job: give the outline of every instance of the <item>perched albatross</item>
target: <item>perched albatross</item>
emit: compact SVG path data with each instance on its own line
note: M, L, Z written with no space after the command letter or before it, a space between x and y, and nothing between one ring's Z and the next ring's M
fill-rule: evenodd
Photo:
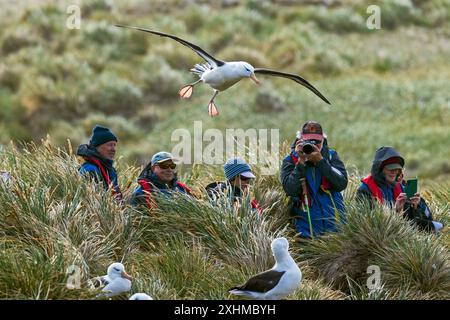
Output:
M96 287L103 287L102 292L104 292L98 296L112 297L126 292L131 289L131 282L132 278L125 271L125 269L122 263L117 263L117 262L110 265L107 270L107 275L95 278L93 285Z
M214 94L208 104L208 111L210 116L215 116L219 114L218 109L214 101L219 92L227 89L244 78L250 78L257 84L261 83L254 74L268 75L288 78L304 86L313 92L329 105L330 103L317 89L306 80L298 75L262 68L255 68L247 62L239 61L226 62L217 59L198 46L176 36L161 32L138 27L121 25L115 25L118 27L129 28L146 32L161 36L170 38L190 48L207 62L204 64L197 64L190 70L194 73L198 75L200 79L183 87L179 91L180 98L191 98L193 91L193 87L200 82L204 82L214 89Z
M267 271L258 274L251 278L244 284L230 289L229 292L235 295L244 296L251 299L266 300L275 300L282 299L295 291L300 284L302 277L301 271L289 253L289 244L286 238L282 237L283 238L277 238L272 241L272 251L275 258L276 262L273 268Z

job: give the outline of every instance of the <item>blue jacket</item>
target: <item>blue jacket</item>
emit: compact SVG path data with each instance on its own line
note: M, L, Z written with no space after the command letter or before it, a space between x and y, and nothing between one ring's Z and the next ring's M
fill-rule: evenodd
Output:
M295 219L295 227L302 237L318 236L331 231L336 231L336 219L341 220L345 220L345 208L341 191L345 189L348 182L346 170L336 151L328 148L325 140L324 145L321 151L323 158L317 165L303 165L299 163L296 165L292 156L296 157L297 155L293 149L289 155L284 158L280 174L280 178L286 194L291 197L292 213ZM312 236L310 230L310 224L307 209L303 202L304 198L300 179L305 177L309 196L309 200L310 204L309 208L312 230Z
M98 183L103 182L105 190L109 190L109 182L113 185L114 189L114 193L121 196L121 192L118 184L118 180L117 173L113 165L113 161L102 158L96 151L96 150L88 145L84 144L79 147L77 151L77 155L81 156L85 161L79 169L79 173L92 179Z

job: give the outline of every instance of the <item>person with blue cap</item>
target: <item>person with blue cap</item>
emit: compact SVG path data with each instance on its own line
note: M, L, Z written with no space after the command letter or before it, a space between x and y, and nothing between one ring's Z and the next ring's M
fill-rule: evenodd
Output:
M96 125L93 129L89 143L80 145L77 150L77 155L83 158L85 162L83 163L79 169L79 173L92 179L98 183L102 182L106 191L111 189L114 196L118 201L122 202L123 197L120 189L118 185L117 173L112 163L116 153L118 139L109 129L100 125Z
M245 160L236 157L228 160L224 165L224 172L226 180L225 182L213 182L206 186L206 190L210 198L214 200L220 196L226 194L230 199L234 205L239 206L243 198L248 191L251 181L256 178L249 164L245 162ZM260 214L263 211L256 199L251 199L251 205L252 209Z
M163 194L169 196L171 196L173 192L179 192L189 194L191 194L191 189L184 184L178 181L175 169L176 167L173 156L168 152L162 151L153 155L150 162L146 166L138 177L138 182L139 186L135 189L131 197L130 202L133 206L143 206L151 209L156 206L154 199L155 194Z

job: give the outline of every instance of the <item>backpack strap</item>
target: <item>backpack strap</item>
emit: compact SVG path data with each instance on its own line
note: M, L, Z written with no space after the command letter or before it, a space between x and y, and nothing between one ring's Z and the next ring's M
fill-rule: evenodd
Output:
M362 179L361 181L366 184L373 197L376 199L382 204L384 200L383 198L381 189L378 187L373 178L371 174L369 174L369 175Z
M151 209L156 207L156 204L153 198L152 193L152 189L150 184L147 180L143 179L139 179L138 182L139 184L142 188L144 192L144 195L148 208Z
M259 215L263 214L262 213L262 209L260 205L255 198L251 201L252 210L253 209L257 210Z
M181 187L184 190L189 194L193 193L192 192L192 191L188 186L181 182L177 181L176 182L177 186Z
M114 186L106 170L99 160L94 157L85 157L84 159L88 162L90 162L96 165L100 170L102 176L109 189L111 189L111 191L115 199L122 203L123 199L123 196L118 186Z

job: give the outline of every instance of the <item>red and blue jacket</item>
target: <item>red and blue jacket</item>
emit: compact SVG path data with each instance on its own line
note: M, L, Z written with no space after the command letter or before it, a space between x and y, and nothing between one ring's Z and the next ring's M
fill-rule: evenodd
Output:
M170 183L166 184L160 181L155 174L151 171L150 175L144 176L139 176L138 182L139 186L135 189L131 197L130 201L131 205L136 206L144 206L151 209L156 207L155 196L159 194L165 195L171 197L173 194L173 192L179 192L187 194L193 194L190 188L184 184L180 182L175 178Z
M337 222L345 219L345 210L343 198L341 193L346 187L348 182L346 170L336 151L328 148L326 141L321 151L323 159L315 165L311 164L304 165L298 162L298 155L293 149L290 154L284 158L280 174L280 179L284 190L290 198L292 206L292 212L296 229L301 237L309 238L337 230ZM302 186L301 179L305 179L307 195L304 194Z
M112 193L115 199L122 203L123 197L120 188L118 184L117 172L113 166L113 161L101 158L95 151L87 145L81 145L77 151L77 155L81 156L86 161L79 167L79 173L84 176L88 176L98 183L103 182L105 190L111 190Z

